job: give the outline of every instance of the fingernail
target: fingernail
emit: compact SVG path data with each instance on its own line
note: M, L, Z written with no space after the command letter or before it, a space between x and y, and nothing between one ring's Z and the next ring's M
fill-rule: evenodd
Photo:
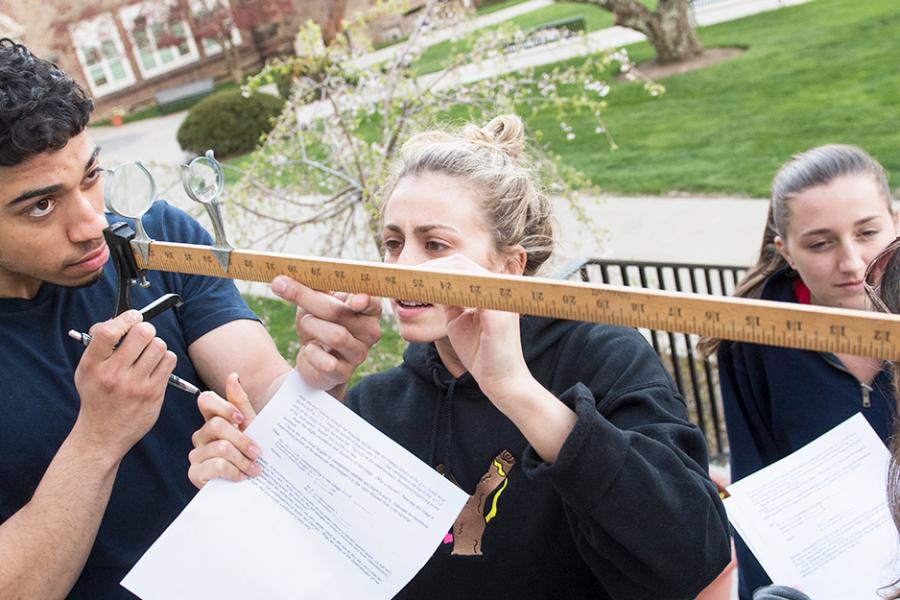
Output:
M286 278L282 276L278 276L273 280L272 285L272 290L276 293L280 293L284 292L287 286Z
M253 459L254 460L259 457L261 453L261 449L255 445L251 445L248 450L249 454L249 457Z
M244 417L243 416L240 412L236 411L233 414L233 420L234 422L239 424L243 422L244 421Z
M260 465L254 463L250 466L249 470L251 476L257 476L261 473L261 469Z
M130 310L125 313L125 320L129 323L137 323L141 318L141 313L136 310Z

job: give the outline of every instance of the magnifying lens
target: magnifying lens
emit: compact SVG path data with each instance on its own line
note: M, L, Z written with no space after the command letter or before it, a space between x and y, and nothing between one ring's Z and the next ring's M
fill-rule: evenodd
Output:
M134 219L136 234L134 241L143 253L147 253L151 240L142 226L141 218L150 208L156 197L156 187L154 179L148 170L139 162L134 162L121 165L107 172L105 177L104 202L107 210L124 217Z
M215 158L212 150L208 150L205 155L196 157L188 165L182 165L182 184L187 195L204 206L210 218L214 230L215 242L213 253L224 269L228 270L231 246L227 240L220 205L218 200L224 189L224 171L221 165Z

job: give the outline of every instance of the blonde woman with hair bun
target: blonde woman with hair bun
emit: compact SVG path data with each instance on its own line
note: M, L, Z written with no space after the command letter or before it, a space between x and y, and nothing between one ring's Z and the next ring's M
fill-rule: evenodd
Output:
M399 366L364 378L348 392L346 383L380 333L379 302L361 295L346 297L311 290L290 279L275 279L272 290L298 306L297 330L303 344L296 368L309 384L329 392L472 496L429 562L396 598L655 599L694 597L730 560L728 524L716 487L707 476L707 453L703 434L688 419L685 403L658 358L641 335L633 329L391 299L401 336L410 343ZM431 131L413 136L402 148L382 196L384 260L389 263L521 275L536 275L553 251L552 203L538 185L526 158L524 125L519 117L505 114L480 127L470 124L457 133ZM233 427L223 441L209 423L194 438L201 442L191 456L191 479L199 485L214 477L237 479L258 473L253 457L240 451L253 443ZM232 422L236 407L219 398L210 413ZM241 428L254 417L244 413Z

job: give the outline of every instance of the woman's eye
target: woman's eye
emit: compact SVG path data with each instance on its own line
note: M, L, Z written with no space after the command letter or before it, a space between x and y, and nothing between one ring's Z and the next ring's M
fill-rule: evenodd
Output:
M45 198L38 201L29 208L26 214L31 217L42 217L50 213L55 208L55 201L50 198Z
M402 242L398 240L394 239L384 240L384 247L390 252L394 252L399 251L402 247Z
M872 229L868 230L865 230L860 233L864 237L872 237L880 233L880 231L876 229Z
M448 245L441 242L435 241L429 241L425 243L426 250L433 252L440 252L448 248Z

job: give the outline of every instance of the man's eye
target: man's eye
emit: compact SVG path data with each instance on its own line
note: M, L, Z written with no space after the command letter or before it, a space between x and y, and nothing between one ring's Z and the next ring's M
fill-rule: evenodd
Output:
M102 168L96 167L86 174L84 181L85 184L89 184L92 183L99 178Z
M38 201L29 208L26 214L31 217L42 217L50 213L54 208L56 203L53 199L45 198Z

